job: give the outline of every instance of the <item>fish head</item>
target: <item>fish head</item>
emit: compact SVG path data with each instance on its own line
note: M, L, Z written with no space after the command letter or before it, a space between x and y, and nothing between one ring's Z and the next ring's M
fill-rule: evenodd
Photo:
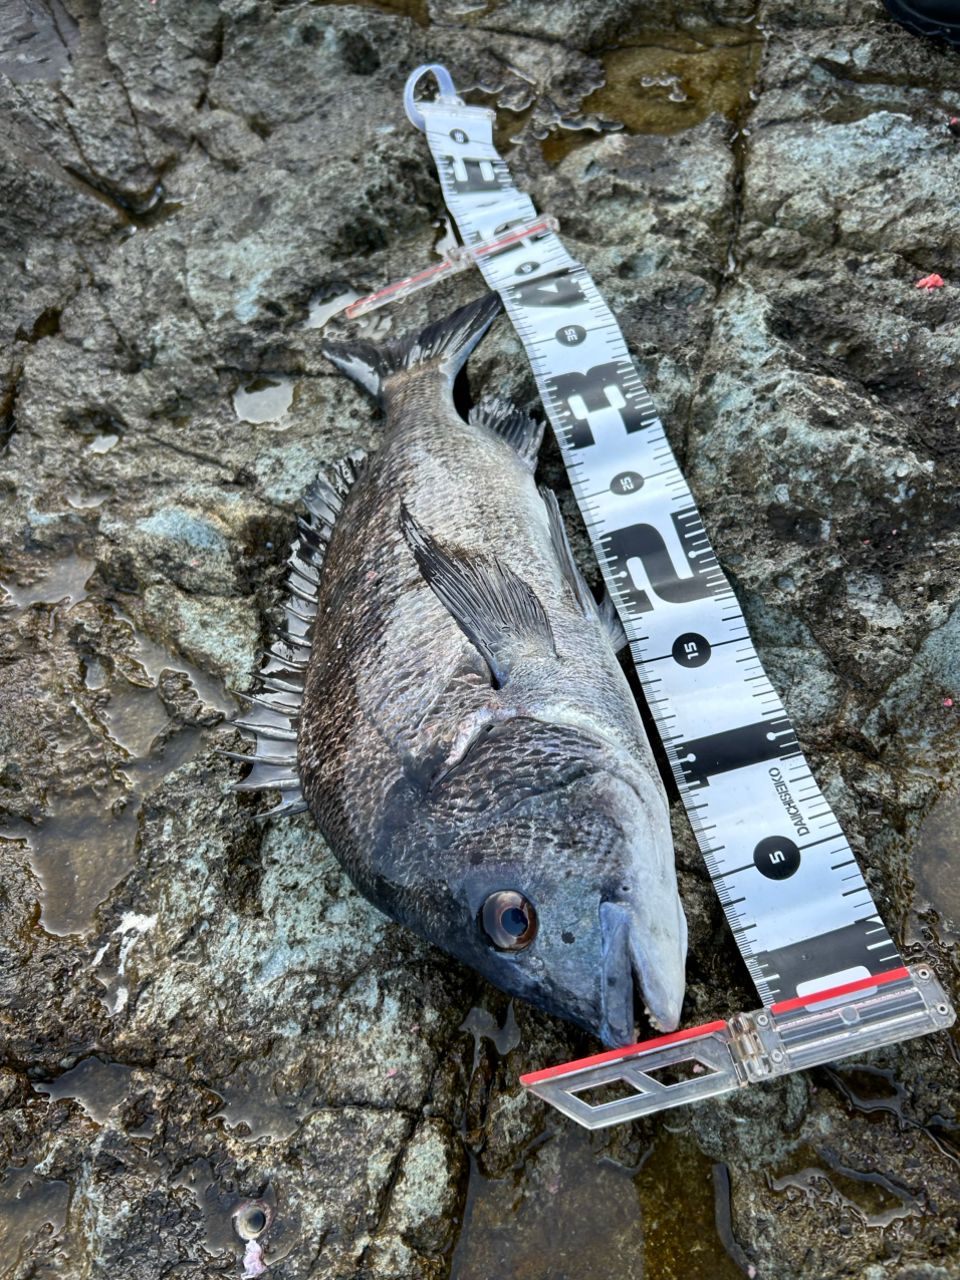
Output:
M639 989L650 1023L665 1032L678 1026L685 985L686 923L679 897L667 805L658 776L576 729L520 718L490 728L471 748L437 788L433 812L444 811L448 835L442 857L434 858L434 872L443 868L450 918L437 941L502 989L583 1026L610 1047L635 1041L634 998Z

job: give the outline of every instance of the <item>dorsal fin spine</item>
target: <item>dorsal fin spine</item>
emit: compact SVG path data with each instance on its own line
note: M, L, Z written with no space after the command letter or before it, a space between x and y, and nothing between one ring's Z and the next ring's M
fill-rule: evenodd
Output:
M252 765L249 775L232 785L235 791L281 791L281 803L258 817L262 819L301 812L307 808L300 785L297 763L298 726L317 607L317 591L332 527L363 466L365 455L357 450L319 474L303 498L307 514L298 517L297 530L287 561L287 597L283 604L285 622L274 645L263 652L253 694L242 695L251 707L234 720L234 725L255 738L252 756L224 753Z

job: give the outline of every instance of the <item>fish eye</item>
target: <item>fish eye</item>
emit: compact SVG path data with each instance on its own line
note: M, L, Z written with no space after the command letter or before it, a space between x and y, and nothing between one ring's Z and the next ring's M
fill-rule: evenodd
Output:
M533 903L516 891L499 891L488 895L481 908L480 923L489 940L498 950L517 951L526 948L535 938L538 927L537 913Z

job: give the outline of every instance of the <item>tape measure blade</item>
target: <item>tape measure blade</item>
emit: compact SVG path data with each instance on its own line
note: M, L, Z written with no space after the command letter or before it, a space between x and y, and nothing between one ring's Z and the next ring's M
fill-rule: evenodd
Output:
M477 262L489 285L502 293L508 314L524 344L607 587L622 618L639 677L697 840L742 955L765 1004L882 972L900 960L837 821L811 775L790 721L754 649L736 597L717 560L694 501L617 323L586 269L571 257L554 232L542 229ZM484 243L510 222L538 219L533 203L514 186L507 167L492 149L491 118L486 109L423 103L427 132L449 208L466 245Z

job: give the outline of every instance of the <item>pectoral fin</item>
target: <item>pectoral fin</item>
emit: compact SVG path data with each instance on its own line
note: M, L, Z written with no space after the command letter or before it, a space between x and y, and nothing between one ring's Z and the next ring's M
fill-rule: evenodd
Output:
M460 628L486 661L495 687L502 688L509 682L512 667L521 656L531 648L547 649L556 656L554 636L542 604L528 584L498 559L487 560L445 547L420 526L405 506L401 505L400 528L417 561L421 574Z

